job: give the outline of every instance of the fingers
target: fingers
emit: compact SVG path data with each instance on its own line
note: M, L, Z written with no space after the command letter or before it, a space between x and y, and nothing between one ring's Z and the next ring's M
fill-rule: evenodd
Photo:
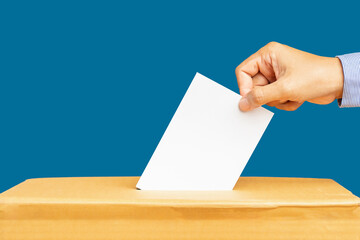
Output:
M282 92L278 83L276 82L275 82L270 84L263 86L256 87L240 100L239 105L240 110L245 111L249 111L260 106L271 102L283 100Z
M303 102L288 101L288 102L281 104L276 105L275 107L282 110L289 111L294 111L298 109L303 103Z
M287 101L288 98L286 92L282 86L280 82L275 82L268 85L254 87L252 91L249 92L246 96L241 99L239 103L239 107L241 111L249 111L254 109L262 105L266 104L270 106L273 106L279 109L287 111L293 111L299 108L304 102L291 101ZM263 81L262 77L258 77L260 78L256 81ZM260 83L262 82L257 82Z
M257 63L259 58L260 57L258 52L257 52L244 61L237 67L235 71L241 96L244 96L249 93L252 89L253 87L253 83L252 78L259 72L259 68Z
M271 53L276 52L280 44L276 43L269 43L264 47L244 61L237 67L235 71L241 95L244 96L248 94L252 89L255 85L254 84L254 77L259 73L266 78L268 82L272 82L276 81L276 76L274 68L278 64L271 58L275 55Z
M266 104L267 105L271 107L274 107L280 104L282 104L286 102L287 102L287 100L283 100L281 101L273 101Z
M269 84L269 80L261 73L257 73L252 79L253 84L254 88L256 86L263 86Z

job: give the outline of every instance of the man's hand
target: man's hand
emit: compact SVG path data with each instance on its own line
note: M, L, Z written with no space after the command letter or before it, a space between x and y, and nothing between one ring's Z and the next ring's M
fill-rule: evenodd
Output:
M343 74L341 62L338 58L331 58L318 56L295 49L279 43L271 42L240 64L236 69L236 74L241 95L243 96L239 103L239 108L243 111L248 111L265 104L284 110L291 111L296 110L305 101L318 104L328 104L337 99L342 97L343 87Z

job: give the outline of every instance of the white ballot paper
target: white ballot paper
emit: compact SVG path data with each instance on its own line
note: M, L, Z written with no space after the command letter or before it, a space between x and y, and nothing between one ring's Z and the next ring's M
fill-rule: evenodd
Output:
M241 112L238 108L238 102L242 96L197 73L180 104L177 110L137 184L137 188L143 190L232 190L272 117L273 113L263 108L258 108L249 112Z

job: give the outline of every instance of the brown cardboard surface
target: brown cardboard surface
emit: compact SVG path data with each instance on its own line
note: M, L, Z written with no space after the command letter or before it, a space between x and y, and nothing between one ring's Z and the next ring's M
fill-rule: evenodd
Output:
M360 199L334 181L326 179L278 178L241 177L233 191L142 191L134 189L139 177L92 177L90 178L54 178L30 179L1 194L0 195L0 239L8 240L47 239L167 239L360 239Z

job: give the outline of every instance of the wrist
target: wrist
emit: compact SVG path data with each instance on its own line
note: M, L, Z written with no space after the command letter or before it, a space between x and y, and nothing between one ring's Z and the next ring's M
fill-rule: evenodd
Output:
M334 95L336 99L341 99L342 97L343 92L344 78L342 65L340 59L336 57L332 58L329 58L328 70L328 74L327 74L329 82L330 80L331 82L331 87L332 85Z

